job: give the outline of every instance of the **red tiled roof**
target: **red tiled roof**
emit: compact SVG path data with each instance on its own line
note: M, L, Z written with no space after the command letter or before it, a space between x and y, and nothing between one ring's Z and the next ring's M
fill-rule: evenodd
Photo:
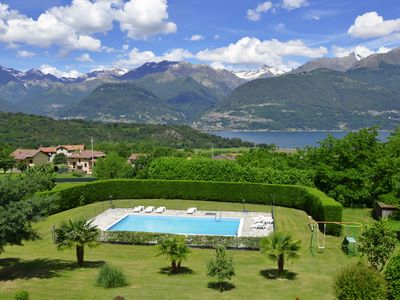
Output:
M92 152L93 154L93 158L98 158L107 156L104 153L100 151L93 151L93 152L90 150L82 150L84 151L77 152L72 154L70 157L71 158L91 159L92 157Z
M55 153L57 149L56 147L39 147L39 150L45 153Z
M36 156L39 152L43 152L41 150L37 149L16 149L15 151L11 153L11 157L12 156L17 160L22 160Z
M61 145L57 147L57 149L59 148L63 148L69 151L81 151L85 150L85 146L84 144L80 144L78 145Z

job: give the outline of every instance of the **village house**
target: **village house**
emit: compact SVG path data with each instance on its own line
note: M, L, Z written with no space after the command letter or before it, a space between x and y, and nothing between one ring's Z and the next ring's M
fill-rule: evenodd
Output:
M48 157L48 161L51 162L53 161L54 157L57 153L57 147L39 147L39 150L46 154L47 154Z
M48 154L38 149L16 149L15 151L10 154L15 158L15 159L17 163L23 163L30 167L43 165L47 163L48 163L49 157L48 159Z
M56 155L57 154L61 154L61 153L68 157L77 152L83 151L87 149L86 148L84 144L80 144L78 145L61 145L57 147Z
M68 164L68 168L71 170L76 171L83 172L87 174L92 174L93 170L93 164L95 164L96 160L100 158L104 158L106 155L102 152L100 151L82 150L83 151L71 153L67 158Z

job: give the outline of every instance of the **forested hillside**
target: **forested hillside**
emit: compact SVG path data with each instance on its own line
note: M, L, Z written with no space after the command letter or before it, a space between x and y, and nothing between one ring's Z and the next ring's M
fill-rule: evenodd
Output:
M231 140L199 132L187 126L154 125L115 123L111 123L105 124L101 123L77 120L56 120L49 118L23 114L19 113L17 114L0 112L0 142L4 144L8 144L15 147L36 147L40 145L54 145L71 143L81 143L90 144L91 136L97 142L114 142L141 143L180 148L208 148L212 146L217 147L234 147L246 145L248 146L252 143L244 143L237 139Z

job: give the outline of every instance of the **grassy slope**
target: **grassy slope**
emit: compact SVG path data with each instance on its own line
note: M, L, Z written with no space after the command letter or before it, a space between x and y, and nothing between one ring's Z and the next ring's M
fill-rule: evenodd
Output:
M29 291L32 299L56 299L62 296L63 299L111 299L119 294L129 299L209 299L218 297L218 299L293 299L332 299L331 284L333 274L340 266L351 262L356 259L347 257L340 251L340 238L327 237L326 252L312 257L308 250L309 233L306 214L302 211L279 207L275 210L278 230L291 231L294 238L302 240L301 258L293 263L289 262L285 265L289 271L297 274L293 280L285 280L267 279L264 275L277 267L257 251L229 251L233 256L237 274L231 282L237 287L223 294L211 289L207 288L206 264L215 251L207 249L194 249L189 261L183 263L194 273L175 276L162 274L160 269L169 265L163 257L157 257L157 248L152 246L111 245L106 244L94 249L88 249L86 253L88 264L84 270L76 268L74 250L57 251L51 240L51 226L64 219L81 216L92 217L108 207L108 201L77 208L55 215L37 225L43 239L33 242L27 242L23 247L17 246L6 247L6 252L0 256L0 299L10 299L16 290L25 289ZM130 207L140 204L164 205L172 209L183 209L196 205L199 209L216 210L242 210L242 204L195 201L169 200L118 200L113 203L118 207ZM93 286L100 264L104 261L119 266L124 270L131 284L127 287L109 290ZM269 207L260 205L246 205L246 209L253 211L269 211Z

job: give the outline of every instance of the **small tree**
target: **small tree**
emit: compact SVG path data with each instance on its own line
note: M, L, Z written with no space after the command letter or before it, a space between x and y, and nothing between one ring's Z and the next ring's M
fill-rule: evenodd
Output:
M384 272L386 281L388 285L388 299L393 300L395 300L400 299L400 254L398 254L389 259Z
M171 263L171 268L173 273L179 273L181 268L181 262L187 259L191 251L185 243L184 239L180 237L174 236L166 239L160 244L159 249L159 255L165 255Z
M373 268L371 268L362 263L356 263L356 264L344 267L336 274L333 285L334 294L338 300L381 300L386 299L386 284L382 275Z
M10 155L11 152L10 149L6 148L7 149L0 150L0 169L3 169L4 174L5 173L9 170L15 167L16 163L16 162L15 158Z
M299 256L298 252L300 248L300 241L297 240L293 241L290 234L277 232L272 235L272 236L261 239L260 245L261 251L267 255L270 260L277 261L278 265L278 273L281 274L284 272L284 264L285 260L294 259Z
M97 178L100 179L127 178L132 170L131 164L130 166L125 158L118 156L118 154L114 152L110 152L106 158L102 158L97 161L94 167L94 173Z
M99 235L99 230L89 222L84 219L80 219L72 220L71 219L66 222L64 220L56 230L56 243L58 249L69 248L75 247L78 265L82 268L84 261L84 246L95 247L99 245L98 241Z
M64 153L59 153L55 155L53 159L53 163L56 164L66 164L67 162L67 158Z
M359 240L358 248L361 253L367 260L371 267L375 268L376 270L381 271L384 267L387 260L389 259L396 247L397 242L396 233L389 229L385 221L380 221L376 222L371 226L366 229L362 234Z
M217 277L217 283L221 292L222 292L224 288L225 280L229 280L235 275L233 261L231 256L227 255L226 251L224 246L218 245L216 248L216 256L214 259L210 260L207 266L208 271L207 275L211 277Z

